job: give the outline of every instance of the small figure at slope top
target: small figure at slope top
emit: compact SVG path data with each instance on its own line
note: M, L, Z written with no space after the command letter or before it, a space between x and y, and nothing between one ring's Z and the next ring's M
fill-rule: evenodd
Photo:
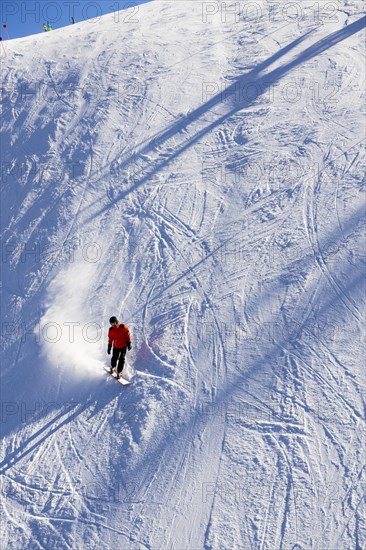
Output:
M127 325L121 324L115 316L112 316L109 321L111 325L108 334L108 348L107 353L110 354L113 344L113 349L111 361L111 366L110 373L115 369L118 361L117 372L117 378L120 379L122 371L124 367L126 353L127 349L131 351L131 339L130 332Z
M43 28L46 33L48 30L47 26L44 22L43 24Z

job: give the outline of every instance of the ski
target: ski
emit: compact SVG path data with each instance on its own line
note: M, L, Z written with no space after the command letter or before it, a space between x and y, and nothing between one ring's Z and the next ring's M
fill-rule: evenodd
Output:
M120 377L118 380L115 372L114 370L111 374L110 369L110 367L103 366L104 370L118 382L122 385L125 386L132 384L134 382L127 380L126 378Z

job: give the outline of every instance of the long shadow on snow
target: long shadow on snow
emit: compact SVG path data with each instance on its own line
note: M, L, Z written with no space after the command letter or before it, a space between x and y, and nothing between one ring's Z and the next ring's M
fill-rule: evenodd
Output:
M133 187L124 191L116 198L115 202L122 200L130 193L134 191L149 181L158 173L210 132L239 111L252 105L257 98L278 82L293 69L317 56L329 48L344 40L363 29L366 25L366 16L355 22L323 38L307 48L292 60L264 75L260 75L265 69L304 41L310 35L311 31L293 41L278 52L257 66L251 71L233 82L229 87L217 94L204 104L160 134L157 139L159 146L174 136L185 130L192 124L198 121L215 107L224 103L223 98L235 96L249 85L256 87L261 93L253 99L246 99L238 102L224 114L200 130L183 145L178 145L175 151L149 169ZM156 145L155 139L148 145L119 165L119 169L124 168L132 164L137 160L141 160L141 155L153 151ZM90 218L93 219L111 207L106 205Z
M187 264L187 269L170 282L165 286L158 289L156 293L152 297L148 299L147 303L151 304L160 299L165 293L167 291L172 288L178 283L185 280L187 276L195 274L201 266L203 266L209 259L214 258L218 259L220 251L229 245L233 246L236 243L240 244L240 234L235 234L234 237L230 237L219 244L216 248L212 250L196 263L192 265ZM344 224L342 230L347 234L351 233L352 229L361 227L365 219L365 210L362 206L348 221L348 223ZM144 305L137 309L132 313L130 318L126 318L126 322L133 322L137 314L141 312L146 306L146 303ZM328 249L335 246L337 244L335 239L329 239L323 244L322 248ZM325 171L328 165L329 165L335 160L331 159L324 167L322 171ZM347 308L347 299L345 296L344 304ZM317 262L321 261L317 254ZM359 268L363 268L362 264ZM349 303L353 303L351 299ZM362 143L363 139L359 142Z
M193 438L199 431L204 429L205 424L216 419L216 414L221 415L226 405L232 404L237 390L242 391L259 405L258 410L263 407L270 413L273 420L268 422L268 431L273 424L273 432L281 434L284 429L287 434L303 434L306 428L293 426L285 420L280 411L273 410L273 404L264 402L262 396L251 393L248 389L248 381L255 379L260 381L264 371L274 372L274 367L285 353L301 362L305 377L311 367L318 383L326 390L330 391L337 382L337 378L332 378L330 373L329 379L324 382L322 377L310 364L311 359L305 357L304 350L311 356L315 355L306 341L302 342L302 336L305 332L311 336L311 342L320 349L325 346L314 329L314 322L311 316L314 307L317 306L317 318L324 314L338 314L343 318L352 314L343 297L357 296L365 283L363 261L356 265L350 263L336 264L337 271L346 274L349 285L343 285L339 293L327 279L321 295L327 295L318 308L318 296L305 316L302 316L305 308L300 304L288 317L288 323L296 322L296 327L281 338L268 351L238 373L234 374L227 386L220 390L210 402L197 403L203 409L192 409L190 414L169 439L163 439L152 451L147 458L143 460L132 470L128 470L128 464L123 465L125 475L134 482L139 473L151 470L151 465L173 459L177 446L177 441L188 437ZM323 277L324 273L320 268L317 257L318 252L313 250L307 257L297 259L285 268L285 272L292 268L296 270L314 270L319 274L311 287L316 287L317 280ZM363 411L339 392L334 390L334 397L339 407L348 409L350 423L356 428L358 422L363 422ZM343 228L347 233L359 227L359 221L364 217L364 209L362 206ZM331 245L337 244L341 247L341 241L330 234L323 238L321 247L324 251ZM272 290L276 291L282 285L282 272L272 283ZM318 411L304 404L304 413L318 415ZM339 360L335 360L338 368L348 370ZM155 474L155 469L146 481L147 487ZM258 297L259 310L266 306ZM327 426L327 432L332 432L332 426ZM139 487L142 493L144 493L144 487ZM306 293L311 296L310 288ZM265 319L268 324L272 319ZM283 423L282 429L278 424ZM324 370L322 365L320 373ZM208 482L215 481L210 478Z

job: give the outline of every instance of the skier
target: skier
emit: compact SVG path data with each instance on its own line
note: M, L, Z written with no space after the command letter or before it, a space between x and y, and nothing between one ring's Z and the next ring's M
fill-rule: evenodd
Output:
M131 350L131 339L130 332L127 325L121 324L115 316L112 316L109 321L111 325L108 334L108 346L107 353L110 354L113 344L113 349L110 372L111 374L116 367L118 360L117 374L117 378L120 378L125 363L126 349Z
M47 22L47 29L48 31L52 31L53 29L49 22Z
M47 26L44 22L43 24L43 28L46 33L48 30Z
M74 24L76 23L76 22L74 17L72 16L71 20L73 25Z

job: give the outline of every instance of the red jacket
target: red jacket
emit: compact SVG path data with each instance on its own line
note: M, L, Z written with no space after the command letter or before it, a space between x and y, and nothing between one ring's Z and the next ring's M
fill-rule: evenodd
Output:
M131 338L129 330L127 326L120 323L116 325L109 328L108 337L108 344L113 346L115 348L123 348L128 346L131 342Z

